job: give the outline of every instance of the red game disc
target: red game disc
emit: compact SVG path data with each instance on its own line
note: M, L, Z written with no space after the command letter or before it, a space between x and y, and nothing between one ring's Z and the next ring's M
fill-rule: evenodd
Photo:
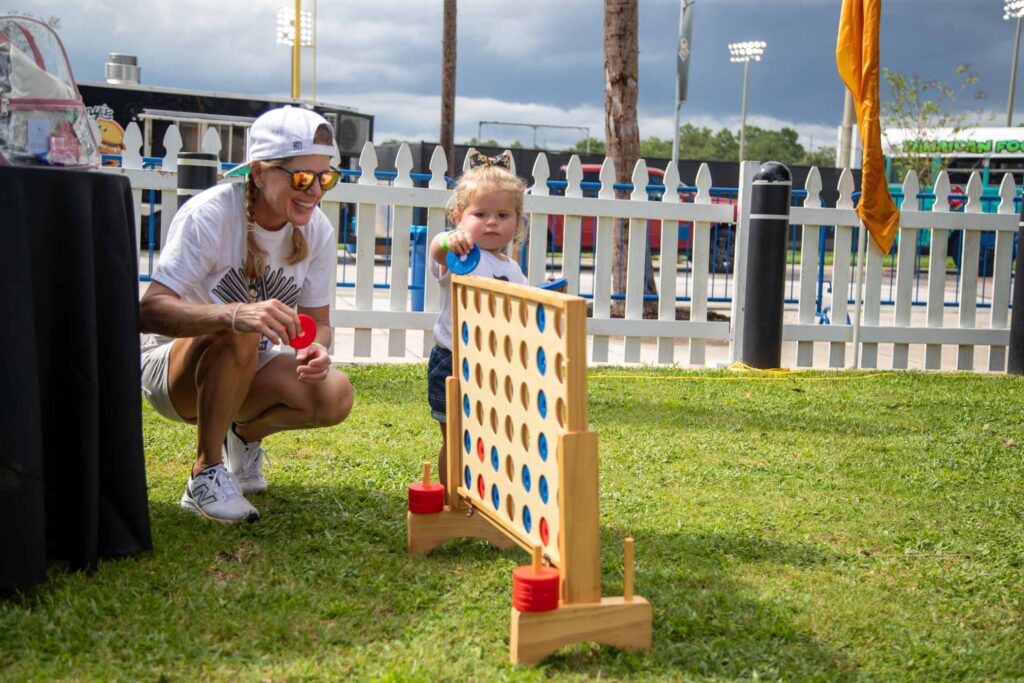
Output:
M534 573L532 565L517 566L513 571L513 607L522 612L542 612L557 609L559 601L559 580L560 576L558 570L550 567L541 567L539 572Z
M302 331L301 334L291 339L289 344L298 351L311 345L316 338L317 332L317 328L316 323L313 318L305 314L299 314L298 316Z
M438 483L432 483L426 487L421 481L408 486L408 511L419 514L434 514L442 512L444 505L444 487Z

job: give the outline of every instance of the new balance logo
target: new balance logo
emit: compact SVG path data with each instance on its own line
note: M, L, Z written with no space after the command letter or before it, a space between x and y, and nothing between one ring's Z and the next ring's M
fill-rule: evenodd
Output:
M190 493L194 501L200 506L204 506L217 500L217 495L213 492L208 484L202 483L190 488Z

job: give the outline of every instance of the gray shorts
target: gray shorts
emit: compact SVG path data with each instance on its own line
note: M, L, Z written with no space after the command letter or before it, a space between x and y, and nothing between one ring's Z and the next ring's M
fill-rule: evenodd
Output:
M148 350L142 353L141 358L142 394L156 411L169 420L195 424L195 420L185 419L178 415L173 406L168 394L168 360L173 341ZM271 345L265 350L259 352L257 367L257 372L277 356L288 352Z

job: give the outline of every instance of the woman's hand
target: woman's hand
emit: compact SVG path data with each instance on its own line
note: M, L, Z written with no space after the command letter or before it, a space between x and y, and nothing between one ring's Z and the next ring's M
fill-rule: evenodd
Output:
M331 369L331 359L325 348L318 343L314 343L309 346L296 352L297 369L296 369L298 381L309 383L321 382L326 379Z
M259 333L266 337L274 344L286 343L293 338L301 333L301 328L296 311L278 300L270 300L244 304L233 304L236 308L232 315L232 331L239 333Z

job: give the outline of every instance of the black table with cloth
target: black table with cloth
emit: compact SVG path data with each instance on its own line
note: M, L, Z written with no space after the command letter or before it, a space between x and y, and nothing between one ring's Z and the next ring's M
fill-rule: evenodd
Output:
M138 269L130 187L126 178L103 173L45 168L0 167L0 286L3 316L0 334L0 589L25 588L45 580L48 561L63 560L73 569L92 569L98 560L151 549L141 420L138 302Z

